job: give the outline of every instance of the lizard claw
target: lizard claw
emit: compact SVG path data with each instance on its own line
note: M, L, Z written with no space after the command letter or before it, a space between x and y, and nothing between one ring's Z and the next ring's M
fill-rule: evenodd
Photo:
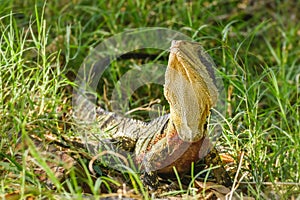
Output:
M150 190L155 190L157 189L159 185L158 176L156 172L144 172L142 176L141 175L141 179L144 185L145 185L146 187L147 185Z

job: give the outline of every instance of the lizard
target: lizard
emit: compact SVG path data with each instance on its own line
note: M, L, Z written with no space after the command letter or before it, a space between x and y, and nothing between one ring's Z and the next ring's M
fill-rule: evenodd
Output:
M210 114L210 110L216 103L218 96L218 91L215 84L213 71L214 63L199 43L179 40L172 41L167 69L165 75L164 94L170 105L170 113L157 118L147 123L142 121L122 116L112 112L107 111L100 107L93 107L89 102L79 98L75 100L82 102L80 108L74 114L74 118L83 121L86 113L95 113L97 119L95 123L84 126L76 131L85 137L75 137L75 139L65 135L60 135L57 138L54 133L49 135L43 135L50 145L49 148L40 147L44 140L35 135L29 135L37 146L38 151L55 158L68 165L67 169L77 161L67 154L78 152L82 156L91 159L96 156L104 150L112 150L122 154L129 153L133 157L135 164L143 170L143 182L151 189L156 189L159 184L157 176L170 176L174 174L173 166L179 174L183 174L189 171L193 162L203 159L208 166L213 165L218 165L221 167L212 169L217 182L222 185L231 186L231 179L223 166L220 158L216 149L211 147L208 137L207 131L207 120ZM63 170L60 164L51 163L53 159L50 159L48 162L55 171L56 176L63 176ZM108 133L104 138L103 133ZM90 112L93 108L95 112Z
M204 159L207 165L220 165L220 167L213 169L217 182L226 186L231 186L231 179L222 165L217 150L210 145L207 132L207 120L210 114L210 109L215 105L218 98L218 92L213 71L214 63L199 43L180 40L173 40L170 48L170 52L167 69L165 74L164 95L170 105L170 113L153 120L148 123L133 119L124 117L112 112L109 112L100 107L96 108L95 112L97 117L97 121L96 125L97 129L109 133L111 139L105 141L112 144L116 143L118 147L133 154L135 163L144 170L144 182L151 188L156 188L158 184L157 175L163 176L173 174L173 168L174 166L180 175L190 170L191 163L199 160ZM104 144L100 135L96 133L88 133L85 137L85 147L95 156ZM86 116L80 116L81 111L77 111L78 119ZM87 104L80 109L90 109ZM117 147L111 147L117 151Z

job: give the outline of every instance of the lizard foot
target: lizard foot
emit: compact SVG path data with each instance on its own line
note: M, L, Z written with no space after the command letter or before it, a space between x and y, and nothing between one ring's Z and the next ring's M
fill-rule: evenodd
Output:
M207 166L211 166L209 165L216 166L221 166L212 170L218 184L224 185L224 186L228 187L232 185L232 181L228 173L224 167L220 157L217 150L214 148L212 148L210 152L206 155L204 159Z
M141 179L144 185L145 185L146 187L147 185L150 190L156 190L158 188L159 184L158 176L156 172L144 172L141 177Z

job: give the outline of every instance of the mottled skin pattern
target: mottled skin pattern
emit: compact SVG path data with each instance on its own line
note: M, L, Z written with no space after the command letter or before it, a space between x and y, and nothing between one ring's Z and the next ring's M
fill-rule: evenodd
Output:
M214 82L213 66L213 62L198 43L183 41L173 41L170 50L170 55L167 70L165 76L164 94L170 105L170 114L161 117L147 123L132 119L123 117L106 111L98 107L96 113L98 121L98 128L108 133L111 140L117 143L117 146L127 151L133 152L136 164L140 166L145 171L144 182L153 188L157 187L156 174L163 175L173 174L173 166L181 174L189 171L192 162L196 162L204 157L207 165L219 165L221 166L213 171L218 183L228 186L231 185L231 181L221 162L216 150L212 148L207 139L207 119L210 113L210 109L215 105L218 97L218 92ZM97 153L100 147L98 135L87 135L87 139L90 152Z

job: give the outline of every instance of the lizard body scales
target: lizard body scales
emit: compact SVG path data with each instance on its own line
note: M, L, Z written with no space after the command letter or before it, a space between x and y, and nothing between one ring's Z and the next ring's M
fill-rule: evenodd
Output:
M180 174L189 170L192 162L196 162L211 149L209 145L206 141L207 136L207 119L210 113L210 109L215 105L218 97L218 92L214 82L213 61L198 43L185 41L173 41L170 50L168 65L165 76L164 94L170 105L170 114L158 118L148 123L133 119L123 117L113 113L105 111L101 108L96 108L96 113L98 120L98 128L109 133L110 137L125 146L128 145L122 141L126 139L130 140L132 144L130 148L135 158L135 162L143 168L148 173L169 174L173 173L174 166ZM230 180L223 168L221 178L217 178L218 182L230 185ZM89 146L94 148L92 152L97 152L99 145L97 141L92 144L92 138L88 137ZM220 163L220 158L216 162ZM211 151L216 154L214 150Z
M200 160L209 152L209 153L204 159L207 164L221 165L221 161L215 149L211 149L207 137L207 119L210 113L210 109L215 105L218 97L218 92L214 82L213 65L213 61L198 43L185 41L173 41L170 50L168 65L165 76L164 94L170 105L170 113L161 117L155 119L148 123L133 119L124 117L111 112L106 111L98 106L93 112L97 119L91 130L88 124L86 131L84 126L77 131L85 136L75 141L67 136L62 136L54 138L52 136L48 137L54 143L62 148L71 147L76 150L79 148L84 151L88 151L91 156L96 156L106 145L117 151L119 146L133 156L135 163L143 169L145 173L145 183L155 188L157 183L151 183L150 177L156 177L156 174L163 175L173 174L173 167L175 167L179 173L184 173L190 170L191 163ZM222 165L221 167L213 170L215 176L218 183L223 184L227 186L231 185L231 180ZM86 112L80 112L92 108L83 102L82 106L75 115L79 120L89 116L84 116ZM100 133L107 133L109 140L104 139ZM41 140L34 136L33 139L38 144ZM58 147L56 152L60 151ZM117 143L117 147L113 145Z

